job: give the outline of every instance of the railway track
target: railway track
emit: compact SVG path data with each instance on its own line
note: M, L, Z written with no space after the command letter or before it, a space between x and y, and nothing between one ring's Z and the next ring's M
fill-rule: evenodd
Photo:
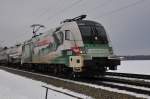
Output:
M124 73L110 72L106 72L106 75L114 76L123 77L135 78L140 79L146 80L150 80L150 75L138 74Z
M129 92L133 92L133 93L145 95L150 97L150 82L142 81L143 80L138 80L137 77L135 77L136 79L137 80L133 79L125 79L121 77L123 76L119 76L118 78L114 78L115 75L116 77L118 76L116 75L115 74L114 72L112 76L109 72L108 76L107 74L106 77L94 78L79 78L73 79L66 77L62 77L61 75L61 79L69 80L69 81L73 82L77 82L85 84L86 82L86 85L89 84L89 86L92 85L94 85L106 87L114 89L121 90ZM50 77L52 76L46 75L44 76L49 77ZM146 77L142 78L142 77L141 75L140 79L143 79ZM129 78L134 78L133 76ZM26 71L24 71L25 74ZM31 72L26 72L28 73L29 73ZM34 74L33 72L32 76ZM38 75L40 75L39 73ZM58 77L60 77L59 75Z
M148 85L141 82L142 83L138 83L135 81L127 81L126 79L126 81L122 79L117 79L105 77L103 78L94 80L96 79L91 80L93 81L82 81L84 82L98 85L106 87L115 88L115 89L124 90L128 92L132 92L140 94L142 94L150 96L150 86L149 86L150 84L148 84Z
M106 76L105 77L97 78L92 78L92 81L88 81L88 83L96 84L99 85L107 87L116 88L120 90L125 90L130 92L134 92L140 94L144 94L150 96L150 75L135 74L121 73L110 72L106 72Z

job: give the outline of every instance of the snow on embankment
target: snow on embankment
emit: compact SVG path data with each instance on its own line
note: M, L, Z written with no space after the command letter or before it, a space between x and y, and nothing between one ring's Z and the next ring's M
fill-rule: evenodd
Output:
M129 61L121 61L121 65L119 67L118 65L118 70L114 71L111 72L117 72L128 73L141 74L145 74L150 75L150 60L131 60Z
M0 99L45 99L45 93L46 95L45 91L46 92L45 88L42 87L42 85L48 85L44 83L39 81L36 81L29 79L16 75L6 72L2 70L0 70ZM77 99L64 94L50 90L48 92L48 99ZM49 87L58 90L67 92L68 93L69 93L82 98L87 98L87 96L86 96L72 92L71 91L60 88L57 88L53 86L49 85L47 86Z

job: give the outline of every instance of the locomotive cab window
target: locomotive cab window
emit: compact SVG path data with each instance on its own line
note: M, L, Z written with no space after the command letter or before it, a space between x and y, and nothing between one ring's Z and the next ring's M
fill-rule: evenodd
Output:
M84 23L82 20L82 22L78 21L79 30L80 30L82 38L84 43L92 43L103 44L107 44L108 42L107 36L105 31L104 27L99 24L92 22L88 22ZM83 23L85 24L82 24Z

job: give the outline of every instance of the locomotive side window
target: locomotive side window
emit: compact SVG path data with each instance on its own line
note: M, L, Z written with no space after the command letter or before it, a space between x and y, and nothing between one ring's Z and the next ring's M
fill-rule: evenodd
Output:
M71 31L69 30L65 30L65 40L71 40Z

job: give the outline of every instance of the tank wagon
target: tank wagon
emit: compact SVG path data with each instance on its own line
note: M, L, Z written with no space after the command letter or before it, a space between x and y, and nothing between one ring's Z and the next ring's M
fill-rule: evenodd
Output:
M22 45L21 44L17 44L17 45L11 47L7 49L8 61L8 63L11 63L11 65L20 65L21 63L22 49Z
M20 44L18 45L16 45L8 48L6 47L1 50L0 51L0 64L7 65L11 65L15 66L16 65L20 65L21 63L22 48L22 45Z
M3 48L1 48L0 51L0 64L3 65L8 63L8 56L7 51L7 47Z

